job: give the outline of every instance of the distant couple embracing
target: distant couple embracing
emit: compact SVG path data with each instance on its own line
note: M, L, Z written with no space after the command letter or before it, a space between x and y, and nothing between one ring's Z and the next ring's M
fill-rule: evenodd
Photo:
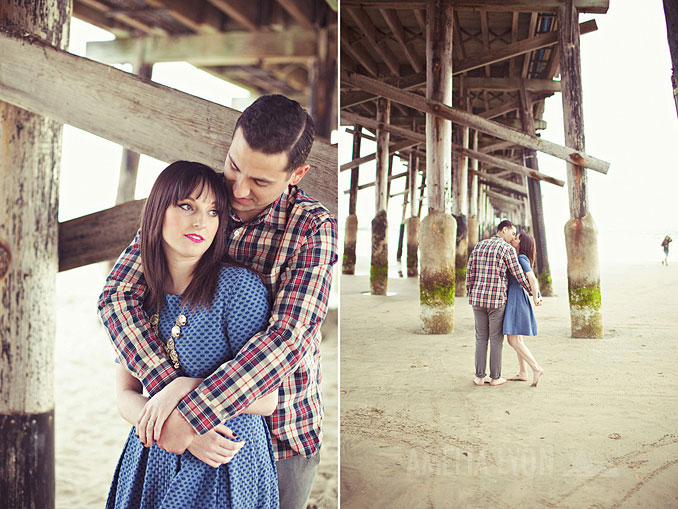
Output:
M469 257L466 278L466 286L470 303L474 313L476 337L475 350L475 372L474 385L484 386L486 373L488 341L490 345L490 386L503 385L507 380L501 376L503 339L506 333L509 343L517 353L520 367L519 374L510 380L528 381L527 364L533 372L532 386L536 386L544 372L522 340L522 336L537 336L537 324L528 296L532 296L535 306L542 306L542 299L533 269L536 251L534 239L525 231L516 236L516 228L510 221L504 220L498 226L496 235L477 244Z

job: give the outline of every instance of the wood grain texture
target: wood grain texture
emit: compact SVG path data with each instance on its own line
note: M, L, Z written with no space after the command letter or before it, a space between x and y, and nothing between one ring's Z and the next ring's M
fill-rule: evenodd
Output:
M197 160L218 169L222 168L239 112L167 87L153 83L114 68L55 49L41 42L0 33L0 99L82 129L119 144L127 148L167 162L178 160ZM337 149L326 141L317 138L307 162L312 166L300 185L308 194L321 201L333 214L337 214Z

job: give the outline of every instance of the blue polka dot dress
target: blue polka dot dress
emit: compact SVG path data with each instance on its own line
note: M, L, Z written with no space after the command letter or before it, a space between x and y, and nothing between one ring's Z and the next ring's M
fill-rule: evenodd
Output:
M503 324L503 334L530 336L537 336L537 322L527 293L514 276L508 273L508 278L507 301ZM532 271L528 257L523 254L519 254L518 260L524 272L527 273Z
M278 489L274 455L267 426L262 416L242 414L223 423L246 443L229 463L213 468L194 457L188 450L181 455L168 453L155 445L149 448L143 446L132 428L115 471L107 502L106 508L177 509L203 509L212 508L251 509L278 508ZM175 345L184 375L192 377L207 377L224 362L233 358L255 333L266 328L269 309L266 289L257 276L248 270L238 267L226 267L221 270L219 282L210 310L185 311L187 323ZM160 315L159 330L162 338L170 338L170 331L182 309L181 296L166 294L166 304Z

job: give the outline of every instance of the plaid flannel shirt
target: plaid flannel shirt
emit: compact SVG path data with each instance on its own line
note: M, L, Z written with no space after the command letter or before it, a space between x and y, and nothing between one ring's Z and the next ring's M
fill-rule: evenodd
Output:
M529 283L519 263L515 249L508 242L497 236L478 242L469 258L466 275L466 285L469 301L472 306L488 308L499 308L506 304L507 298L507 279L506 275L507 269L527 291L531 295Z
M309 457L317 451L322 439L321 425L324 411L321 396L320 327L326 315L333 266L337 260L337 227L335 219L326 208L291 185L289 190L251 222L243 223L233 213L227 227L227 252L233 259L260 272L273 298L269 327L251 338L234 359L225 363L180 402L177 408L199 434L205 433L218 424L237 415L257 399L279 387L279 402L274 414L266 418L271 432L276 459L283 459L298 454ZM152 396L181 374L166 359L160 341L154 337L145 313L141 308L145 288L138 245L136 239L121 256L108 278L99 302L99 313L121 362L138 377Z

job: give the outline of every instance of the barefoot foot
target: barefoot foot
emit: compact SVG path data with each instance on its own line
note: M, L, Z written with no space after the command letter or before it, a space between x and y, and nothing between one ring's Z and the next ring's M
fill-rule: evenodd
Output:
M528 381L528 376L527 372L520 372L520 373L513 377L508 379L510 381Z
M477 386L483 386L484 384L484 378L476 377L473 379L473 383Z
M544 369L543 368L539 368L539 369L534 371L533 374L533 381L531 385L533 387L537 387L537 385L541 377L544 373Z
M493 379L491 380L490 385L492 386L496 386L501 385L507 382L508 381L504 378L500 377L501 378Z

